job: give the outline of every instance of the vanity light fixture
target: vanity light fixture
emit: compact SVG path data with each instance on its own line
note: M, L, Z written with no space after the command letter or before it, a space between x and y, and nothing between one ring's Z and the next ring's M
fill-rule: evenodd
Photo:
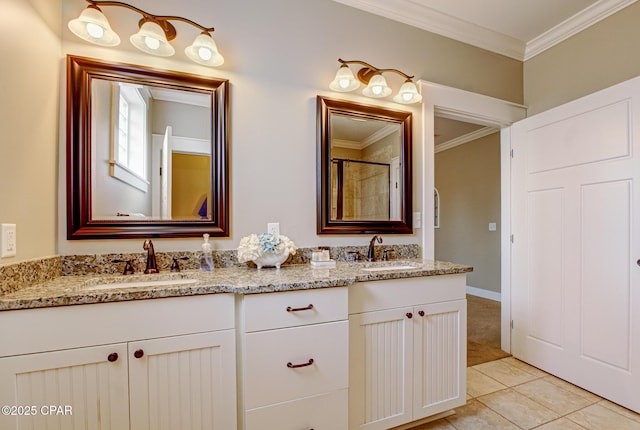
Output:
M357 60L346 61L338 58L341 65L334 79L329 86L332 90L340 92L348 92L353 91L359 88L361 83L367 85L363 90L363 94L368 97L379 98L388 96L392 91L382 74L390 72L402 76L405 80L399 91L393 98L396 103L409 104L420 102L422 98L412 80L414 76L410 76L396 69L379 69L365 62ZM358 64L362 66L355 76L350 69L348 64Z
M185 49L185 53L189 59L200 64L214 67L223 64L224 58L219 52L211 34L215 29L204 27L186 18L175 16L160 16L151 14L131 5L116 1L106 1L86 0L89 4L79 17L70 21L67 26L77 36L88 42L103 46L117 46L120 42L120 38L111 28L107 19L100 8L106 6L115 6L127 8L141 14L142 18L139 22L139 31L130 37L131 43L140 50L146 53L158 56L174 56L175 50L169 42L175 38L177 34L176 27L169 21L180 21L191 25L201 30L200 34L196 37L193 43Z

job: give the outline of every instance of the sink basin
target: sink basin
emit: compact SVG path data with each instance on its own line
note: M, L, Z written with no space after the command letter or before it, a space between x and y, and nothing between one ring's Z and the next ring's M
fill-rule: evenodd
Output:
M139 288L159 286L178 285L183 285L194 284L199 281L196 279L171 279L167 280L156 280L124 282L114 283L106 283L102 284L85 286L84 289L99 290L129 288Z
M371 272L384 271L411 270L421 268L423 265L411 262L395 262L388 262L372 263L367 267L362 268L362 270Z

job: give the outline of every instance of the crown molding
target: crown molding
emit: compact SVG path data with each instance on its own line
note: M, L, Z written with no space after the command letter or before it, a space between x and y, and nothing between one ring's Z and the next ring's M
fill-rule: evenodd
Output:
M340 3L403 23L468 44L522 61L527 60L631 4L638 0L600 0L569 19L530 41L526 42L463 20L409 0L333 0Z
M517 39L443 13L423 5L417 4L410 0L334 0L334 1L419 28L456 40L520 60L524 58L525 43Z
M499 131L499 129L492 127L484 127L477 130L455 138L441 144L435 146L434 152L437 153L456 147L481 138L490 135Z
M600 0L537 37L527 42L525 50L524 61L530 59L548 49L593 25L626 7L636 2L638 0Z

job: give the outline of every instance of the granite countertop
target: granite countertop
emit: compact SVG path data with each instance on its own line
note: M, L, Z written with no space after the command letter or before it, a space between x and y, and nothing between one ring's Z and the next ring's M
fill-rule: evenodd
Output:
M0 296L0 311L135 300L221 293L250 294L332 287L348 286L357 282L465 273L473 270L472 266L436 261L425 261L418 259L384 262L362 263L337 262L335 268L314 268L309 264L297 264L285 266L278 270L274 268L264 268L260 270L248 267L238 267L218 268L211 272L203 272L194 270L177 273L166 272L153 275L136 274L132 275L102 275L62 276ZM135 283L152 283L146 286L132 285L116 288L109 287L108 284ZM391 270L380 270L385 267L401 266L404 268Z

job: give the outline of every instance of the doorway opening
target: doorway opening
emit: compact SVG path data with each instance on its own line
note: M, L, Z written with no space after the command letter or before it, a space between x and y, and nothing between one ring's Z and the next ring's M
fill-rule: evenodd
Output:
M434 119L435 185L438 197L435 231L435 259L442 261L451 261L473 266L475 270L467 275L467 365L471 366L509 356L501 348L501 311L500 307L501 287L500 197L501 193L500 168L500 132L499 128L457 120L437 115Z
M500 220L495 223L500 225L500 277L501 319L500 323L501 339L501 350L511 352L511 262L510 255L511 243L510 239L511 225L511 187L510 178L511 158L510 125L526 117L526 106L480 94L441 85L426 81L419 81L420 91L423 97L422 114L423 130L433 131L436 118L446 118L493 128L500 131ZM435 259L435 228L429 227L434 225L435 154L435 141L433 132L422 133L423 145L422 182L423 186L422 205L422 213L425 226L422 230L423 259ZM441 227L446 218L441 209L439 220ZM439 188L441 205L443 199L442 192Z

